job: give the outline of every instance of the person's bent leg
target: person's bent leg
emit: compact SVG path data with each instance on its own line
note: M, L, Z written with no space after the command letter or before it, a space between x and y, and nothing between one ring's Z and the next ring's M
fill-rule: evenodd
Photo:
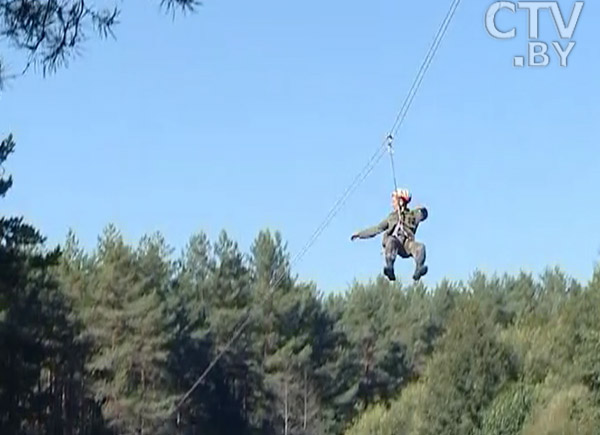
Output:
M384 245L385 266L383 272L386 277L391 281L395 281L395 277L394 266L395 260L398 254L399 242L397 238L392 235L385 240Z
M419 281L421 277L427 274L429 268L425 265L426 257L426 249L425 245L419 242L415 241L408 242L407 250L413 258L415 262L415 271L413 277L414 281Z

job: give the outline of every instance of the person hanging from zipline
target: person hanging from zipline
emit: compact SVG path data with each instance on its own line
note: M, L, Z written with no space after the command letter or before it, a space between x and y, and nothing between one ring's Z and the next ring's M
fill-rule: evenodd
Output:
M425 264L426 258L426 250L425 245L415 240L415 235L419 224L427 219L429 213L425 207L407 208L412 198L409 191L405 189L398 189L392 193L392 205L393 211L379 224L356 233L351 236L351 240L372 238L383 232L382 244L384 249L385 259L384 275L391 281L395 280L394 264L397 256L404 258L414 257L415 265L414 280L418 281L428 272L428 268Z

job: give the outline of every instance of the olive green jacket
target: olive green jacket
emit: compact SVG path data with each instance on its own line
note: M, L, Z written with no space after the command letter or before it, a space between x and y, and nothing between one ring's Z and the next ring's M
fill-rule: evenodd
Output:
M371 238L381 233L385 232L385 236L389 236L393 234L400 219L402 219L403 227L411 238L415 236L419 224L427 219L428 215L428 210L424 207L420 207L413 209L405 209L399 213L395 211L391 212L385 219L375 226L368 228L356 233L356 236L361 239L366 239Z

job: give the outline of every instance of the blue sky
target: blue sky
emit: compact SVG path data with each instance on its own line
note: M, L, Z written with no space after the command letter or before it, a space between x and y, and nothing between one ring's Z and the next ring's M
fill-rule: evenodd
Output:
M33 73L11 83L0 98L0 134L14 133L18 149L6 166L16 179L14 188L2 203L3 212L23 215L45 233L52 244L62 242L69 227L73 227L84 245L91 248L105 225L112 221L132 243L145 233L161 231L178 251L193 232L204 230L214 239L225 228L245 251L262 228L280 229L293 255L305 242L387 133L449 3L445 1L424 2L330 0L229 2L207 0L195 16L168 18L154 5L123 4L122 24L116 30L117 40L91 41L69 68L44 79ZM516 24L518 37L503 42L489 37L482 22L489 2L463 1L395 143L399 183L412 189L414 201L429 206L430 218L419 228L419 238L427 244L430 273L424 281L431 285L443 277L466 279L477 268L492 273L530 271L536 274L555 264L585 282L590 277L600 249L598 189L600 185L599 35L600 3L587 1L574 38L577 44L567 68L558 68L554 53L551 66L541 69L514 69L511 58L526 53L526 12L499 14L498 23L504 30ZM388 213L392 180L388 161L383 159L368 179L361 185L296 269L302 278L315 280L323 291L343 291L352 280L372 278L381 272L380 239L350 243L349 237L354 231L378 222ZM540 39L549 42L559 39L547 13L542 13ZM396 271L406 281L412 273L413 261L398 261ZM18 70L18 59L9 55L12 67ZM568 13L573 2L559 2Z

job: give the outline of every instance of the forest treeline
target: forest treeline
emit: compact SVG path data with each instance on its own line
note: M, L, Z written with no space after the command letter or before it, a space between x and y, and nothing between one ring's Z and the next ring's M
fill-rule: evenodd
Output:
M145 235L137 244L128 244L116 226L107 225L93 250L82 250L73 231L59 248L47 247L40 232L19 218L2 217L0 221L0 434L98 434L225 434L466 435L600 434L600 268L588 283L578 283L556 268L536 277L526 273L497 277L475 272L467 282L443 281L431 289L419 284L404 285L379 278L351 286L346 292L322 294L314 283L301 281L291 269L286 245L280 233L261 230L246 253L223 231L215 241L200 233L191 236L183 252L175 252L160 234ZM218 353L225 352L203 382L182 402L184 396ZM0 165L15 148L11 137L0 144ZM227 348L231 335L248 315L250 319L243 333ZM0 197L13 185L7 176L0 180Z

